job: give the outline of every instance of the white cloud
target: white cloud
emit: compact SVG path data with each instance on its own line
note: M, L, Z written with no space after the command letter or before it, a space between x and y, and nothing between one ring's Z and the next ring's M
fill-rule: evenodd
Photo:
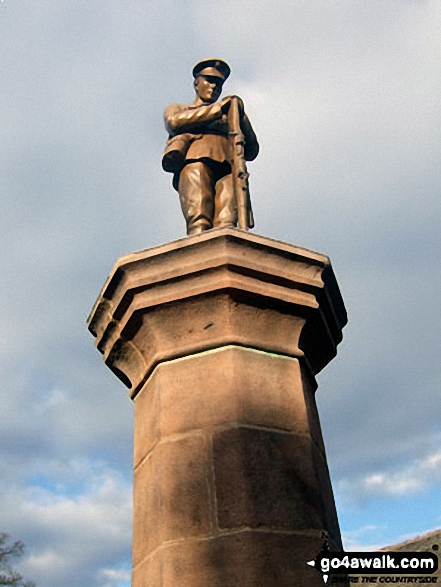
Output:
M380 538L382 532L384 531L385 527L371 524L367 524L362 527L355 530L342 532L342 538L345 550L354 552L373 551L380 549L383 545Z
M107 569L102 569L97 573L97 577L99 582L102 587L119 587L120 583L125 583L129 584L131 576L131 572L129 570L120 568L105 568Z
M358 479L347 479L339 482L339 489L353 499L361 500L375 496L407 496L415 493L419 493L432 486L441 482L441 451L439 450L404 465L398 470L390 468L389 470L380 472L372 472Z
M26 563L27 570L32 576L36 573L44 576L49 568L54 573L62 573L65 566L65 559L52 549L38 554L33 553L28 556Z
M26 543L26 555L21 563L20 568L26 577L35 580L37 584L51 586L68 585L74 576L78 585L93 584L99 568L111 569L110 565L119 564L121 568L130 561L131 541L132 494L131 482L122 479L118 471L104 470L99 463L90 462L81 464L73 463L71 474L77 473L77 483L84 485L75 497L59 492L60 487L47 489L44 485L23 489L11 487L0 496L3 512L2 523L12 535L22 537ZM102 581L116 580L118 576L105 575L100 575Z

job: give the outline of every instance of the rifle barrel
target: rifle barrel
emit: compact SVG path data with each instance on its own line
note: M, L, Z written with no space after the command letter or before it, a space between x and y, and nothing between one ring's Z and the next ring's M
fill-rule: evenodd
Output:
M248 174L245 161L244 150L245 139L240 126L240 121L238 101L232 98L228 115L229 127L229 134L231 142L231 157L233 184L233 189L236 201L238 212L238 224L240 229L248 230L249 226L248 215L249 217L249 201Z

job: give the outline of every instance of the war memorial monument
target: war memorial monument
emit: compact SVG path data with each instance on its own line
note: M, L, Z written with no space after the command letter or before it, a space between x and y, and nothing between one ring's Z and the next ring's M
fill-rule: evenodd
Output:
M220 99L223 84L230 74L230 67L220 59L204 59L193 68L195 99L190 105L174 104L166 108L164 116L168 139L162 167L172 174L172 184L177 191L187 227L186 238L124 256L116 262L90 314L88 326L107 365L129 389L135 411L134 454L133 587L322 587L322 575L306 564L320 552L326 535L330 550L343 550L315 398L317 374L335 355L347 317L330 261L325 255L249 232L254 223L248 187L247 162L256 158L260 147L242 101L237 95Z

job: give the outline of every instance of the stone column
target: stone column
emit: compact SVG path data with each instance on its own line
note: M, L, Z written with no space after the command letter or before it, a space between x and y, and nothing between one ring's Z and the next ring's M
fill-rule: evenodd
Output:
M347 317L328 257L305 249L238 230L221 228L121 258L113 269L90 315L89 327L108 367L128 386L135 406L133 563L133 587L310 587L324 585L319 573L305 564L322 550L322 530L329 532L331 549L341 549L340 534L315 399L315 376L335 355Z

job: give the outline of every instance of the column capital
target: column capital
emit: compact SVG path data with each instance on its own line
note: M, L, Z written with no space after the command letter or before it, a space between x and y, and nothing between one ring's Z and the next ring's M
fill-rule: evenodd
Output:
M88 326L107 365L130 389L133 398L159 363L229 345L236 345L302 359L314 376L335 356L347 318L342 298L328 257L306 249L237 229L218 229L124 256L114 266L88 318Z

